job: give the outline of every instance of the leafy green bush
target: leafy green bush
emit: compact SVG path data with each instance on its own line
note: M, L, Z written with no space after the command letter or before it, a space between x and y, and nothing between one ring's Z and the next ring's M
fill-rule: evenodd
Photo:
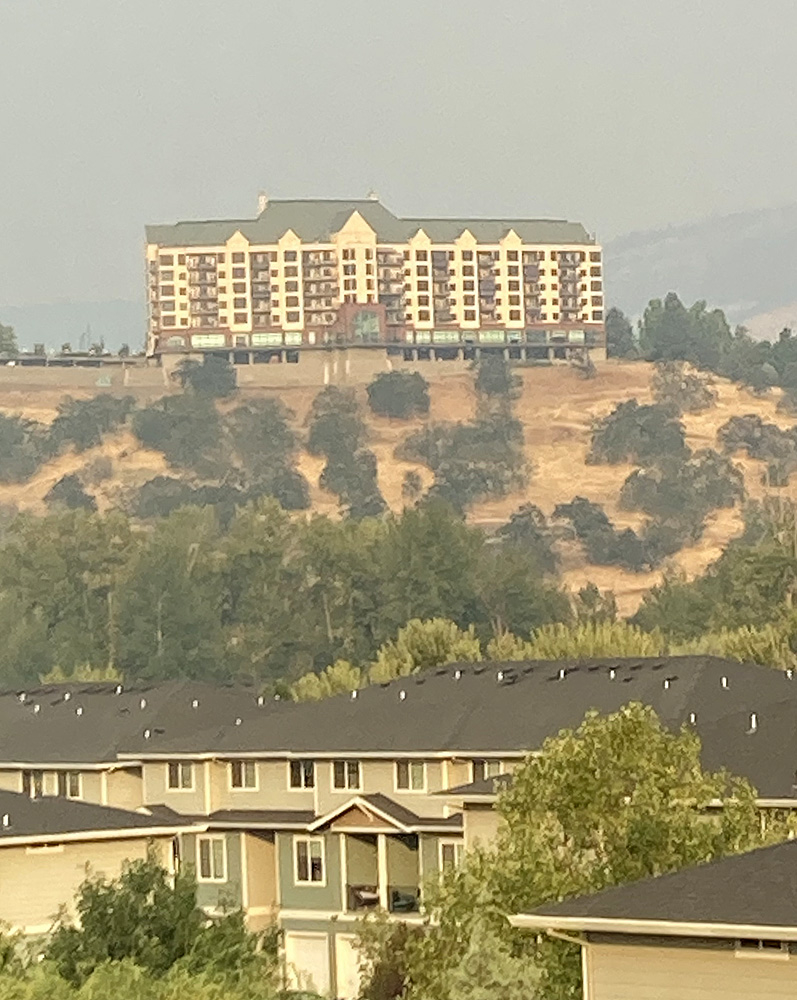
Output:
M487 397L496 397L508 400L515 398L522 381L520 377L512 373L509 362L500 354L485 354L475 363L476 371L475 389L478 393Z
M727 458L710 449L695 453L687 462L670 459L658 465L639 469L629 475L621 488L620 503L624 509L642 511L656 518L676 517L688 513L694 521L702 523L707 513L714 509L732 507L744 497L744 476L742 471Z
M660 361L655 364L656 370L651 382L655 402L672 408L681 413L699 413L716 405L718 396L706 376L690 370L683 361Z
M223 398L232 394L237 389L237 376L235 368L227 359L207 354L201 362L191 359L184 359L179 362L172 376L181 386L197 395L210 399Z
M58 405L58 413L50 428L48 443L51 451L55 454L62 446L70 444L79 452L100 444L104 435L124 423L136 405L133 396L118 397L108 394L102 394L87 400L78 400L68 397Z
M427 414L430 407L428 382L417 372L393 371L379 374L367 387L368 401L371 411L382 416L404 419Z
M377 459L373 452L367 449L361 448L349 456L336 455L328 460L321 474L319 482L320 486L338 496L348 516L357 519L377 516L385 511L386 505L377 482Z
M357 451L366 441L367 433L354 392L350 390L342 390L333 386L328 386L314 398L308 417L309 430L307 444L307 450L314 455L323 455L329 459L335 456L347 456Z
M687 453L684 427L671 407L658 404L640 405L635 398L618 404L611 414L595 423L592 434L591 447L587 459L588 464L633 462L645 465L652 464L666 457L683 458Z

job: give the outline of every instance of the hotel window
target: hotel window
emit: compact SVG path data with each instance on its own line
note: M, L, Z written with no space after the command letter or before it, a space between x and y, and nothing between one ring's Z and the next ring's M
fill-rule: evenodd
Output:
M186 256L184 255L179 255L177 260L178 264L178 265L182 265L184 266L186 262Z
M193 763L185 761L172 761L167 764L167 786L169 790L193 790L194 785L193 774Z
M208 837L202 836L197 838L197 876L199 882L225 882L227 878L227 862L226 841L225 837Z
M474 275L474 265L464 265L461 272L465 275L470 275L470 276Z
M418 306L429 306L429 296L424 295L418 297Z
M221 270L219 271L218 272L218 278L221 279L226 279L226 271L222 270Z
M463 282L463 289L466 291L475 291L475 284L473 280L467 280Z
M248 317L247 313L234 313L234 324L246 324L248 321Z
M603 303L603 298L600 296L593 296L591 302L592 306L598 307L602 307ZM581 303L584 304L586 303Z
M520 305L520 296L516 295L509 295L509 305L512 306Z
M473 250L462 250L462 261L473 261Z
M294 312L287 312L286 317L286 322L291 323L296 323L300 321L300 312L292 311Z
M428 252L425 250L417 250L415 254L415 259L418 261L424 261L428 260Z
M476 304L474 295L465 295L463 298L464 306L473 306Z
M431 318L428 310L420 310L418 314L419 321L427 321Z
M247 305L247 299L244 297L240 298L235 298L233 302L233 309L246 309Z
M401 791L424 792L426 787L426 764L422 761L397 761L395 768L395 784L396 790Z
M232 789L249 790L257 789L257 773L255 761L232 761L230 764L230 784Z
M294 295L287 296L285 301L286 307L297 307L299 304L299 297Z
M283 256L285 262L293 262L297 261L297 251L285 251Z
M289 786L293 789L311 789L315 787L315 763L311 760L293 760L289 762Z
M245 282L237 282L233 284L233 292L236 294L246 294L247 286Z
M165 270L161 272L160 277L161 282L170 282L174 280L174 270Z
M321 885L325 884L325 869L324 842L322 838L296 836L294 840L294 871L296 884L312 884Z
M246 277L246 268L240 267L233 267L232 271L232 275L233 279L241 279Z
M464 317L465 321L475 321L476 317L475 311L465 310Z
M447 871L461 867L464 851L464 845L462 841L444 840L439 842L439 865L441 871Z
M344 275L356 275L356 264L346 264L343 268Z
M601 277L601 267L590 267L590 275L593 277Z
M508 291L520 291L520 282L517 280L510 280L508 283Z
M517 321L521 319L521 314L520 310L510 310L509 317L510 321Z
M507 251L507 260L512 261L518 261L519 257L519 253L515 250L516 251ZM516 273L518 272L516 270L513 272L511 268L510 267L510 273Z
M429 287L428 281L423 280L418 282L417 287L419 291L428 291Z
M82 785L80 772L74 771L58 772L57 779L58 793L59 797L73 799L78 799L82 798Z
M165 312L171 312L175 311L175 300L172 299L167 301L163 301L161 304L162 310Z
M159 258L159 265L163 267L164 266L172 266L174 263L174 259L173 255L161 255Z
M598 263L601 259L601 253L599 252L590 252L590 261L598 261Z
M246 257L244 253L240 252L236 252L232 254L231 259L233 263L245 263Z
M603 311L592 311L592 321L603 321Z
M162 318L162 326L176 326L176 316L170 315L171 316L166 316Z
M591 291L596 292L602 292L602 281L592 281L590 287L591 287ZM585 290L585 286L582 286L582 290Z
M355 790L359 790L361 786L361 771L360 762L355 760L340 760L333 762L333 785L335 789Z

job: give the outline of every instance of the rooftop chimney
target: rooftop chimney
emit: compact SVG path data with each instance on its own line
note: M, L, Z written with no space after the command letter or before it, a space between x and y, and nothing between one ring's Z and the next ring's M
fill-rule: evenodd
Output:
M261 190L258 195L258 215L262 214L266 210L268 206L268 196L266 192Z

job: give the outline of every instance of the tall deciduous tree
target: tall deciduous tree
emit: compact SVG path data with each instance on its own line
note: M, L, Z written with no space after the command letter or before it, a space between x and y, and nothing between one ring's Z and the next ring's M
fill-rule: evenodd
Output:
M613 307L607 311L605 322L607 345L607 356L617 358L633 358L638 356L638 347L631 322L620 309Z

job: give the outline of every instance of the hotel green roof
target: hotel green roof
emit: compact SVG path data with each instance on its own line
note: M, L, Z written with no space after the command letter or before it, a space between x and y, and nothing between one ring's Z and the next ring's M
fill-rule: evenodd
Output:
M276 244L290 229L305 243L328 243L331 236L340 231L354 212L358 212L376 233L379 243L405 243L422 229L433 243L452 243L467 229L479 243L497 243L512 230L527 244L594 244L594 240L581 223L544 219L509 220L493 219L400 219L376 200L271 200L258 218L246 220L183 221L172 225L154 225L146 227L147 243L171 247L213 247L223 245L238 231L253 245Z

